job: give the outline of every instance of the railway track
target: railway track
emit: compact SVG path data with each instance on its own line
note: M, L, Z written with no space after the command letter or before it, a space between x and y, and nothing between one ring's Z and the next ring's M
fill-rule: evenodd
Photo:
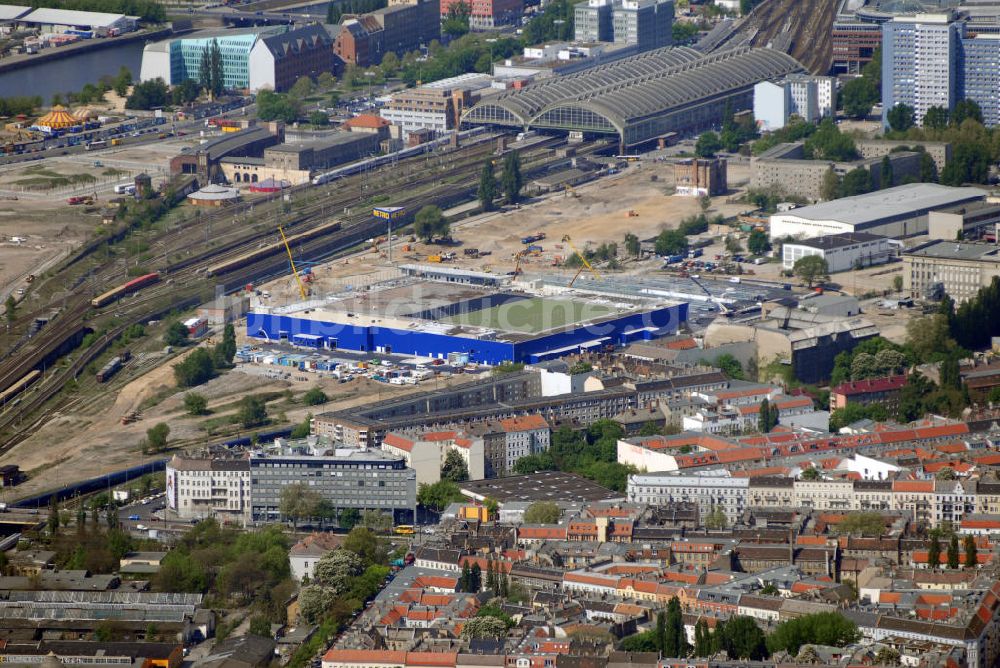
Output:
M247 252L246 246L274 233L272 229L233 241L161 269L164 280L99 312L98 317L114 312L115 324L69 364L53 367L43 378L0 413L0 452L34 432L41 418L30 421L24 420L52 400L71 379L75 379L115 341L132 324L146 321L176 308L184 308L209 300L214 292L212 282L202 276L210 265ZM405 206L411 211L418 205L434 203L445 208L465 199L478 185L478 167L493 147L488 143L458 157L451 153L424 161L420 179L413 181L406 178L413 168L394 174L388 186L378 183L379 199L388 197L393 205ZM0 366L0 390L7 388L73 341L92 314L88 294L81 291L33 341L26 354L5 360ZM361 209L340 218L343 226L334 233L303 241L293 251L319 261L351 248L384 229L384 221L373 219L366 199ZM368 174L351 183L335 182L336 195L313 197L294 213L296 224L314 221L324 225L324 212L376 189ZM229 288L286 272L287 261L279 252L235 268L223 277L212 277ZM552 142L544 142L523 151L523 170L526 176L547 164Z
M727 48L740 44L748 44L755 47L773 46L791 55L813 74L825 75L829 71L832 60L831 32L839 0L765 0L754 8L734 34L716 48Z

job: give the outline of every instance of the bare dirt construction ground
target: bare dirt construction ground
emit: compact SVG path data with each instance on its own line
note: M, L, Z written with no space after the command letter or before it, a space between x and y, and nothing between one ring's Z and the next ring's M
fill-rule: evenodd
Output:
M96 212L89 214L68 206L64 200L47 200L5 199L0 193L0 299L20 287L26 287L25 279L30 274L39 275L55 264L85 240L87 233L101 221ZM12 241L12 237L19 237L19 242Z
M540 255L523 259L522 269L537 272L561 263L573 250L561 240L567 234L579 250L612 242L622 246L626 232L635 234L641 239L651 238L666 228L676 228L684 218L699 214L702 209L697 198L673 196L673 165L669 163L646 162L632 165L621 173L576 187L575 193L559 192L539 196L526 202L519 208L509 208L452 222L451 234L460 245L449 247L419 242L409 243L406 236L393 242L393 263L389 264L384 244L377 253L370 249L313 268L314 294L325 294L398 276L392 265L408 262L426 263L428 256L451 251L458 257L446 266L506 273L514 268L514 254L525 249L520 238L536 232L545 232L546 239L537 243L544 249ZM272 294L270 305L289 303L300 300L293 277L283 277L261 287ZM726 203L741 196L737 189L727 195L713 198L708 215L732 216L747 210L745 203ZM463 256L463 248L476 248L491 255L474 259ZM736 183L745 182L747 169L741 165L736 168Z
M16 464L31 474L29 480L16 488L16 497L22 497L156 459L171 456L175 450L155 455L143 455L138 447L148 428L162 421L171 427L170 441L189 447L196 447L214 439L198 426L234 415L242 398L249 394L271 393L277 396L267 404L271 418L283 417L292 423L302 422L308 414L339 409L423 390L429 386L398 386L361 379L345 383L317 377L313 374L295 373L288 379L274 379L255 373L244 373L239 366L192 390L176 389L171 366L184 357L178 356L127 384L118 391L86 398L68 410L56 413L30 437L0 456L0 464ZM206 396L211 415L193 418L184 411L183 398L187 390ZM329 403L310 407L301 402L301 395L317 385L330 397ZM128 425L121 425L120 417L133 411L141 411L141 419ZM463 381L474 379L466 375Z

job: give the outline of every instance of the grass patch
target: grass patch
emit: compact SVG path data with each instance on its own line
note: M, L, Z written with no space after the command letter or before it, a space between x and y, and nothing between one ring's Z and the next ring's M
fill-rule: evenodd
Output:
M587 302L564 299L529 298L516 300L494 307L457 315L441 320L452 324L532 334L606 316L616 312L613 308Z

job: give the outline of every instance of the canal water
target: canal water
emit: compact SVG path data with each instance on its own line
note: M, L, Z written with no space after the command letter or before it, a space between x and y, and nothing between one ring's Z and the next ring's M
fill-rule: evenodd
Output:
M144 42L137 41L109 48L86 52L33 65L0 74L0 96L31 95L41 95L47 105L54 93L63 94L80 91L86 83L96 84L103 75L116 75L123 64L131 71L134 79L138 80Z

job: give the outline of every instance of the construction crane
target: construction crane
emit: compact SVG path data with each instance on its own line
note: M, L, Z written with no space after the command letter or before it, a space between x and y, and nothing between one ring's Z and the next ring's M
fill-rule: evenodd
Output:
M567 286L571 288L582 272L584 267L590 271L597 279L601 278L600 274L596 271L581 252L574 245L569 235L564 235L561 242L568 244L575 254L579 257L583 264L583 266L576 273Z
M727 317L731 317L733 313L722 300L721 298L716 297L698 280L693 276L687 277L706 294L710 303L714 303L718 305L721 313Z
M299 287L301 296L303 300L307 300L307 293L304 285L299 275L295 265L291 250L286 237L282 228L279 224L279 231L286 249L290 263L291 268Z
M527 255L528 251L525 249L520 251L515 254L515 262L514 277L521 275L521 263L523 258Z

